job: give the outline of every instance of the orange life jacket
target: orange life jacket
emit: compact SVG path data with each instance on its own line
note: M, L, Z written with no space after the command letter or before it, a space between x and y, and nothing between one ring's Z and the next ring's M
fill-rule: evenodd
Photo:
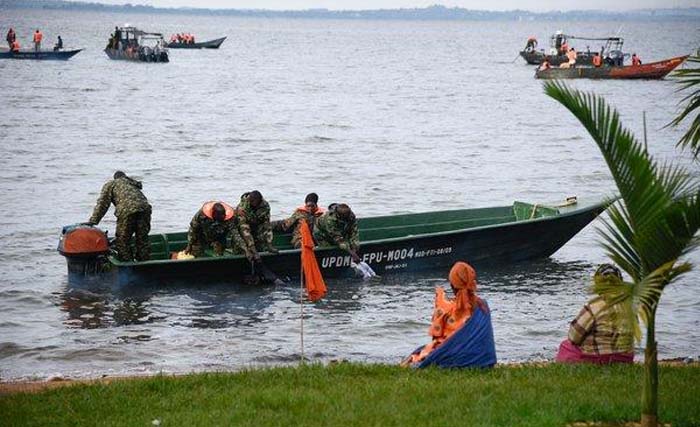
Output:
M18 41L16 39L12 44L12 49L10 49L14 52L19 52L20 48L20 45Z
M217 201L209 201L202 206L202 211L206 217L210 219L214 219L213 214L213 206L217 203L221 204L225 210L225 216L224 220L227 221L231 219L235 216L235 210L229 205L223 202Z
M304 205L303 205L296 208L297 211L301 211L307 213L311 213L316 217L321 216L325 211L325 209L321 207L317 207L316 211L312 212Z
M35 32L34 35L33 41L36 42L41 42L43 37L43 34L39 31L37 32Z
M633 56L632 59L632 65L638 66L636 65L641 65L641 61L638 56Z
M592 64L596 67L600 67L602 64L602 59L599 55L595 55L592 59Z

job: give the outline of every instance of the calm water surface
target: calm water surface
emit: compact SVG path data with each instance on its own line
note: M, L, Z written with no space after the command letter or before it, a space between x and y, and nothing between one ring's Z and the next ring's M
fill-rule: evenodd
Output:
M544 95L531 67L514 58L529 34L544 39L559 28L574 34L603 35L617 32L620 23L507 23L339 21L223 18L209 17L13 11L2 13L0 31L14 25L25 46L34 27L41 27L50 45L59 33L67 45L86 49L68 62L0 61L0 147L0 380L57 376L89 377L102 375L234 369L296 362L300 355L299 290L295 287L244 288L228 283L176 283L115 288L98 284L73 289L67 282L65 262L54 250L63 225L87 220L101 186L117 168L142 179L153 208L153 231L182 231L203 201L220 198L233 203L242 192L259 188L270 202L276 219L290 213L310 190L320 193L323 204L347 200L360 216L507 204L513 201L556 202L570 195L592 198L613 194L614 184L596 146L568 112ZM425 341L435 286L445 285L446 270L414 275L394 275L372 284L351 280L331 280L325 300L305 306L305 353L317 361L344 360L391 364ZM551 359L570 322L587 298L588 278L605 256L597 244L594 223L548 260L479 271L480 292L492 306L498 356L503 361ZM649 150L660 160L688 162L673 146L682 132L666 128L682 96L669 81L575 81L575 87L600 93L619 109L627 126L641 136L643 111L647 117ZM172 51L170 64L141 64L109 60L102 51L112 28L125 22L165 34L188 30L202 39L229 36L220 50ZM696 269L665 291L658 317L660 357L697 357L700 353L700 274ZM700 43L699 24L624 23L626 48L648 62L690 52ZM101 225L113 232L114 218L110 212ZM698 176L700 167L690 164L689 171ZM700 265L697 251L689 259Z

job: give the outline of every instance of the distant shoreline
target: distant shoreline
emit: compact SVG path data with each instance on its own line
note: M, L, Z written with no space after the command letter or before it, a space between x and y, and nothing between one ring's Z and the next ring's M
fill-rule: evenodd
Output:
M700 7L685 8L643 9L617 12L594 10L584 10L537 12L523 10L501 11L486 11L436 5L424 8L361 10L339 10L317 9L295 10L233 9L187 8L169 8L130 4L118 5L75 1L55 0L0 0L0 10L16 10L21 9L79 11L92 11L120 13L177 14L269 18L365 20L454 21L554 21L581 21L585 22L598 21L683 21L700 19Z

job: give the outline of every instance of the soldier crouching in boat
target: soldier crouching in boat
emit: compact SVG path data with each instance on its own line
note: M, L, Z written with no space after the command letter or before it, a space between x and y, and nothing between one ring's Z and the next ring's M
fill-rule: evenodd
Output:
M252 191L242 195L239 204L236 209L239 234L236 238L235 249L240 253L244 253L248 259L252 261L260 259L258 252L265 251L276 254L278 250L272 246L273 235L272 228L270 221L270 206L259 191Z
M136 236L134 244L136 250L135 259L139 261L147 261L150 257L150 246L148 236L150 229L150 225L152 208L142 191L142 183L129 177L123 171L116 171L112 179L103 186L92 215L87 223L97 226L113 203L115 207L116 224L115 241L117 253L117 258L122 261L134 261L134 256L131 246L132 236Z
M207 249L211 248L215 255L219 256L223 255L227 245L226 242L231 241L230 246L233 247L238 232L235 215L235 210L228 204L221 202L211 201L204 204L200 210L192 218L188 232L188 245L185 252L196 257L204 256Z
M331 204L327 212L318 218L314 230L314 237L318 244L322 247L336 246L346 251L351 255L353 262L360 263L360 258L358 254L360 245L359 240L359 231L356 217L348 205L344 204Z
M289 230L293 230L291 243L296 248L301 247L301 233L300 229L302 220L306 221L312 233L315 227L316 219L324 213L325 209L318 207L318 195L315 193L311 193L306 196L304 205L298 207L290 217L286 219L272 222L272 227L274 231L288 232Z

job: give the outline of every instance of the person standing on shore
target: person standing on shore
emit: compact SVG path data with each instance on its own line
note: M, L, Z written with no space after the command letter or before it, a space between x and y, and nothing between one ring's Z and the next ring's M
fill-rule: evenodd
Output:
M89 225L98 225L112 203L115 207L115 215L117 219L115 235L117 254L118 259L122 261L134 261L134 256L131 246L133 236L136 250L135 260L144 262L150 258L150 245L148 237L150 226L152 208L142 191L142 183L129 177L123 171L116 171L112 179L103 186L92 215L88 221Z

